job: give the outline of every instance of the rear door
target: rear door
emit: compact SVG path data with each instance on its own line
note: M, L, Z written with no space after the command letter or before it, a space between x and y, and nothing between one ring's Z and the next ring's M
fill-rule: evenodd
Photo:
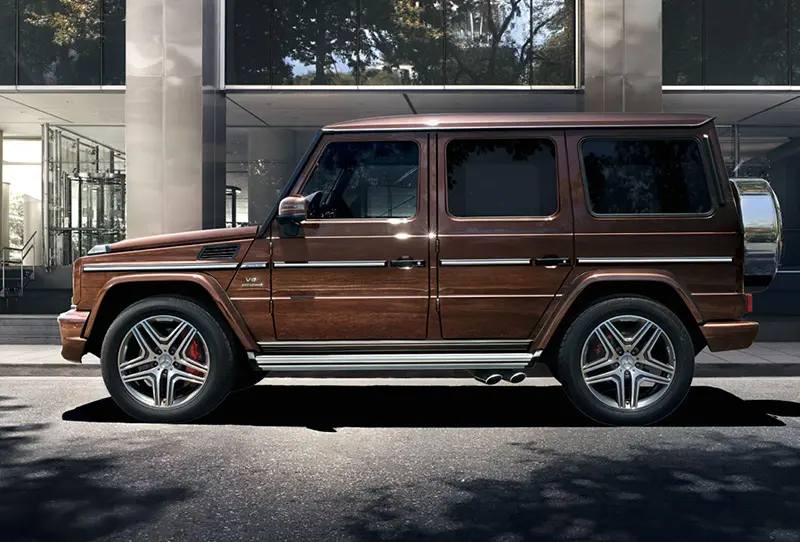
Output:
M524 339L528 337L552 301L573 265L573 222L564 131L487 131L483 132L442 132L437 135L437 194L438 284L437 298L442 336L446 339Z

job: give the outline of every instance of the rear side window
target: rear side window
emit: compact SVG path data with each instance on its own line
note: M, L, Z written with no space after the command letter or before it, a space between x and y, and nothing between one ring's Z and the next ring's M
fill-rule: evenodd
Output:
M598 215L655 214L705 214L711 211L713 206L708 181L702 159L699 143L692 139L634 139L588 138L583 141L581 147L584 177L589 198L590 211Z
M555 144L551 139L465 139L449 141L446 148L447 185L447 206L449 214L456 217L543 217L555 214L558 208Z

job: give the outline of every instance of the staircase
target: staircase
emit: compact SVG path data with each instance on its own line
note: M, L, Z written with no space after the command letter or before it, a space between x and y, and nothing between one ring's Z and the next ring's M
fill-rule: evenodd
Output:
M61 344L56 315L0 315L0 344L39 344L56 345Z

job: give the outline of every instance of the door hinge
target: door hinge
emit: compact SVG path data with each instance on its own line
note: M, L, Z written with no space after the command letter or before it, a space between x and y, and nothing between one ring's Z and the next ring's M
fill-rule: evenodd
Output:
M272 259L273 251L273 242L271 238L269 241L269 257L270 261Z
M273 299L270 299L269 302L269 314L273 314L274 312L274 303Z
M437 314L438 313L440 312L440 297L439 299L437 296L435 306Z
M439 238L437 237L435 240L435 251L437 254L438 255L440 248Z

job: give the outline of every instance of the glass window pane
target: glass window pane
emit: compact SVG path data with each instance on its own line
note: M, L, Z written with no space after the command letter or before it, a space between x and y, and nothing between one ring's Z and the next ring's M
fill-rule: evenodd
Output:
M531 47L531 17L529 0L501 0L494 2L476 2L472 0L453 0L446 10L446 84L455 85L528 85Z
M663 25L663 85L703 85L703 0L664 0L662 17Z
M588 189L590 208L593 213L605 215L638 214L701 214L709 212L712 207L711 196L699 145L695 140L618 140L606 138L586 139L581 146L584 179Z
M16 0L0 0L0 33L0 85L11 85L15 84L16 34L15 26L16 22Z
M443 4L435 0L388 0L384 1L361 1L360 54L361 70L360 85L443 85L444 37L442 15Z
M272 0L228 0L226 20L226 83L231 84L271 84L270 64Z
M555 144L549 139L467 139L448 142L446 152L448 183L447 208L451 215L461 217L542 217L554 214L558 207Z
M335 142L328 145L322 154L315 170L302 192L308 201L308 218L409 218L416 215L418 183L419 149L415 142L399 141L380 142Z
M272 59L273 85L347 85L356 84L357 44L357 18L356 0L274 0L275 11L273 24Z
M707 50L706 85L789 85L787 19L788 0L707 0L706 33Z
M109 85L125 85L125 43L126 35L125 30L126 0L103 0L103 51L102 84Z
M100 52L101 30L100 1L88 4L71 2L65 3L58 0L33 0L21 3L19 58L19 85L100 85Z
M24 164L41 163L42 157L42 149L41 140L13 139L6 138L2 140L3 150L3 163L8 164Z
M575 0L532 0L532 85L573 85L575 81Z

